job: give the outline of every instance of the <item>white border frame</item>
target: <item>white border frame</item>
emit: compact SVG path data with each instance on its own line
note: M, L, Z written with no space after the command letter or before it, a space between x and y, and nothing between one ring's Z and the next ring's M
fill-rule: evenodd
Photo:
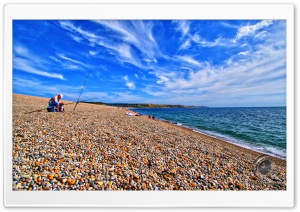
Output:
M292 207L294 203L294 6L290 4L198 4L194 3L186 4L161 4L157 3L151 4L112 4L107 3L103 4L7 4L4 8L4 98L4 119L6 123L4 127L4 203L5 207L200 207L274 207ZM125 19L129 20L136 19L168 19L179 19L192 20L209 19L213 20L228 19L238 20L243 19L282 19L287 21L287 109L287 191L281 191L161 191L157 192L153 191L53 191L12 191L12 154L12 146L10 142L12 138L12 21L18 19L35 19L46 20L71 19L75 20L84 19Z

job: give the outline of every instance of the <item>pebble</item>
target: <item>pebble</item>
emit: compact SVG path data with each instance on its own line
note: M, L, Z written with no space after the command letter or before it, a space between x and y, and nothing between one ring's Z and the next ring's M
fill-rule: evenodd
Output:
M285 161L275 160L275 173L271 175L260 176L252 171L252 163L259 154L223 142L162 121L149 119L147 116L131 117L124 115L127 110L107 106L81 103L77 105L76 111L72 113L74 104L65 105L65 113L49 113L45 111L24 114L29 111L34 111L47 106L48 98L42 98L13 94L13 143L12 190L97 190L101 191L116 190L262 190L286 190L286 166Z

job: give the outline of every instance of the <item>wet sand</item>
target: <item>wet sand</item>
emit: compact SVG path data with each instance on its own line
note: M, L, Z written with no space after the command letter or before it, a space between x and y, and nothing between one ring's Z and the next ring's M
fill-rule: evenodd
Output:
M270 172L264 175L253 171L254 162L261 154L188 129L162 121L150 119L146 116L129 116L125 114L128 110L115 107L82 103L78 104L73 114L75 103L65 101L65 113L48 113L46 109L49 98L44 98L13 94L13 133L12 137L13 157L13 190L286 190L286 161L278 158L268 157L272 164L272 168ZM37 111L30 113L26 112Z

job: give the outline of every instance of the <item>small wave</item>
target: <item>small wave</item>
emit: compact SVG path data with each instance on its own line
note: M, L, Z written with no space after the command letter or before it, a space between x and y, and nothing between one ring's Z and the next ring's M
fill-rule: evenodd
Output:
M286 158L286 153L280 149L275 147L268 146L264 148L267 150L265 151L267 151L271 154L278 155L283 158Z
M198 133L207 135L215 138L220 139L224 141L244 148L265 154L282 159L286 159L286 153L282 150L274 147L268 146L258 146L252 145L244 141L229 137L230 136L221 135L221 134L208 131L201 130L197 129L193 129L193 131Z

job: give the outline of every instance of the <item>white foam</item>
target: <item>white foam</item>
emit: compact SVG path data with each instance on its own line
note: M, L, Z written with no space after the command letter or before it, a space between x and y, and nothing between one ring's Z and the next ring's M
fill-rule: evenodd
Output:
M286 157L286 153L282 150L274 147L268 146L257 146L246 143L246 141L239 140L234 138L217 133L213 133L213 132L195 129L193 129L193 131L198 133L207 135L215 138L220 139L226 142L237 145L238 146L251 150L272 156L282 159L285 159Z

